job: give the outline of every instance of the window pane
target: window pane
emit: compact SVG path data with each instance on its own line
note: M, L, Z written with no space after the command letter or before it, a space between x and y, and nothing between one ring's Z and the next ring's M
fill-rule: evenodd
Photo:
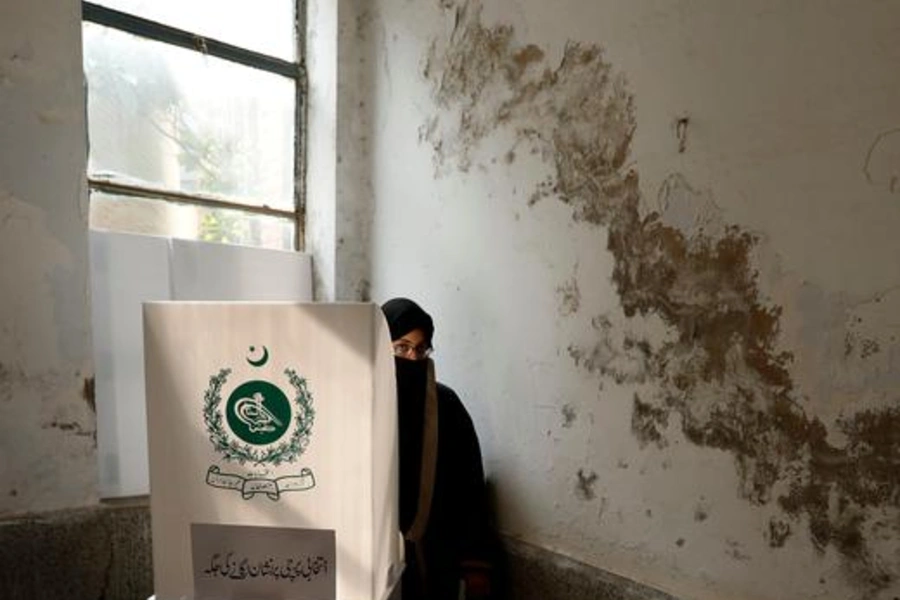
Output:
M296 59L296 45L294 41L294 0L268 0L252 2L245 0L193 0L186 2L182 0L92 0L98 4L221 41L292 61Z
M203 193L232 196L253 204L293 209L294 85L290 79L88 23L84 24L84 59L88 85L90 149L89 175L191 193Z
M250 214L238 210L218 209L176 204L160 200L151 200L119 196L93 191L90 195L90 227L96 229L104 229L123 232L262 247L273 249L294 250L295 223L290 219Z

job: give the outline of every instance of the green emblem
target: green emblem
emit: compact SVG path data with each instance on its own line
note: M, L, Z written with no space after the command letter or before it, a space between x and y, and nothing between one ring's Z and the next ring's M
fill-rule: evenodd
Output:
M290 388L289 395L273 382L260 379L247 380L233 388L224 402L222 396L232 370L224 367L209 378L209 384L204 394L203 417L213 448L227 461L258 468L296 462L308 445L315 414L306 379L298 375L294 369L284 369L283 373ZM206 481L210 486L238 490L247 499L261 492L276 501L282 492L309 489L316 484L309 468L303 468L298 475L292 475L271 479L252 473L247 476L222 473L220 467L213 465L208 469ZM263 359L247 360L254 367L261 368L269 358L268 350L263 346Z
M265 445L275 442L283 436L290 425L291 409L288 399L278 387L266 381L249 381L238 386L231 394L226 404L225 410L229 427L236 436L245 442L255 445Z

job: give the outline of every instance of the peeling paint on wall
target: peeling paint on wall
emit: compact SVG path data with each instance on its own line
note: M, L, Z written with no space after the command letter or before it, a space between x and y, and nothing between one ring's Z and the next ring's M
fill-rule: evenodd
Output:
M670 415L678 414L681 435L694 444L730 452L741 482L740 495L750 503L778 508L783 516L770 521L766 534L770 548L782 548L797 525L806 520L809 538L820 553L831 547L843 557L845 576L866 595L887 588L900 577L900 570L880 539L900 538L900 411L897 396L884 399L888 404L842 416L837 422L824 422L815 414L816 399L801 396L790 373L796 357L778 346L783 309L762 298L753 257L765 237L723 220L713 200L675 172L663 182L654 206L642 199L638 173L627 163L636 122L634 102L623 75L615 72L599 45L569 42L558 64L548 66L543 49L518 42L510 25L484 26L481 21L481 2L470 0L455 5L455 25L448 40L435 40L422 73L431 83L439 112L420 128L420 141L430 144L438 174L454 167L465 173L481 140L499 130L513 134L511 153L523 145L551 166L552 177L536 186L529 203L551 197L571 207L573 220L602 229L614 261L612 281L627 319L660 318L672 335L659 345L619 330L606 315L594 320L594 344L570 344L566 350L576 366L595 376L621 383L647 383L650 391L634 397L631 430L641 443L665 446ZM845 355L867 362L888 354L886 369L900 366L898 343L859 333L849 326ZM589 499L596 473L578 471L576 494ZM724 551L735 560L749 560L739 541L730 540ZM878 139L869 155L880 156L887 136Z
M513 46L512 27L501 25L490 29L481 26L481 2L465 2L456 8L455 26L446 47L433 45L424 69L424 76L435 81L434 99L446 113L427 122L420 131L420 139L432 145L438 172L452 164L464 172L471 166L471 152L486 135L501 126L509 127L516 136L516 143L540 153L549 160L558 159L557 168L560 175L554 184L537 189L538 197L558 195L573 206L578 217L597 222L603 218L604 202L594 202L597 191L609 196L623 194L621 172L634 128L632 98L626 93L624 79L615 75L598 47L572 43L566 48L560 64L554 69L539 67L545 53L533 45Z

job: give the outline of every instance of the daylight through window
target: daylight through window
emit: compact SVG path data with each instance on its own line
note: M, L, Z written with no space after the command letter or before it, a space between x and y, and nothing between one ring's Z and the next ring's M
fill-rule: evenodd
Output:
M86 75L89 141L88 180L91 200L90 219L92 228L284 249L302 249L303 125L305 91L301 31L302 0L271 0L249 3L244 0L104 0L98 3L83 3L84 70Z

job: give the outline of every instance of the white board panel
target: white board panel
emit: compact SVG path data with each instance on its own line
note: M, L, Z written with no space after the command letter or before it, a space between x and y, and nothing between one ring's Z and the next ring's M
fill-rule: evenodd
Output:
M97 438L100 474L100 494L104 497L118 497L148 494L148 469L141 316L143 301L170 299L169 247L167 238L100 231L91 231L90 242L93 341L95 369L95 397L97 413Z
M220 301L312 301L311 276L311 257L301 253L220 244L200 243L193 241L174 239L172 243L172 279L173 300Z

